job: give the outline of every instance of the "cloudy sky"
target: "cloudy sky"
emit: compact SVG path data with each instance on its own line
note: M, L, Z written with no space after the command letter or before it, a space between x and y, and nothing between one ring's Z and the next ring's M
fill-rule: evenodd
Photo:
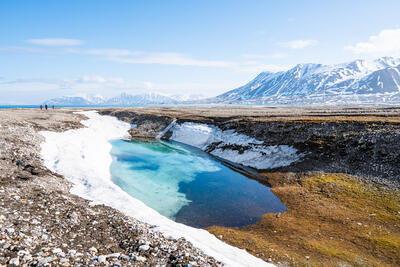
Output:
M328 64L340 63L359 58L369 59L384 56L400 56L400 0L307 1L215 0L189 1L185 0L133 1L85 0L31 1L0 0L0 104L36 104L50 98L66 95L99 94L109 97L124 92L132 93L157 92L168 94L199 94L213 96L244 84L262 71L278 71L290 68L295 64L308 62Z

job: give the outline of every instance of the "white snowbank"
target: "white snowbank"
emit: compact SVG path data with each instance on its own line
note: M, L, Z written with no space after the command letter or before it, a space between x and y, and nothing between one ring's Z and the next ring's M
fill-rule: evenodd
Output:
M108 116L101 116L95 112L79 112L90 119L82 122L87 128L76 129L60 133L46 131L41 133L45 138L41 152L45 165L51 170L63 175L73 183L71 192L92 201L93 204L104 204L115 208L127 215L156 226L158 230L175 238L183 237L208 254L223 262L228 266L274 266L249 254L244 250L229 245L221 241L205 230L193 228L173 221L161 215L138 200L132 197L112 182L110 171L112 160L110 153L112 147L108 140L122 138L126 135L130 125Z
M186 122L180 125L175 125L172 129L173 133L170 139L176 141L197 147L201 149L206 150L209 145L213 143L218 143L215 149L210 152L211 154L230 161L258 169L263 169L274 168L283 166L287 166L301 158L302 154L297 154L297 150L290 146L285 145L271 146L262 146L263 141L238 133L233 130L227 130L223 131L217 127L198 123ZM237 150L223 148L224 145L235 145L248 147L241 153Z

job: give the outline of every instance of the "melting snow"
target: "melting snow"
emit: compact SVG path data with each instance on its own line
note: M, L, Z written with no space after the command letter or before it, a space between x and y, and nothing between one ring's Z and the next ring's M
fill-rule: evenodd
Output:
M175 125L172 129L173 133L170 139L176 141L190 145L205 150L212 144L216 144L216 148L209 153L229 161L259 169L263 169L274 168L283 166L287 166L301 158L302 154L297 154L297 150L290 146L285 145L271 146L263 146L263 141L238 133L233 130L222 130L215 126L197 123L187 122L180 125ZM223 149L225 145L235 145L247 148L241 152L228 148Z
M244 250L229 245L221 241L205 230L193 228L173 221L163 216L140 201L132 197L112 182L110 171L112 160L110 152L112 147L109 141L113 139L120 139L127 135L130 125L109 116L101 116L95 112L79 112L90 119L81 122L88 128L75 129L60 133L44 131L40 133L45 137L45 141L42 145L42 157L47 168L62 175L71 181L73 185L71 192L92 201L92 204L104 204L117 209L127 215L156 226L159 231L176 238L183 237L208 254L223 262L228 266L273 266L249 254ZM199 145L207 140L205 132L213 130L207 127L197 127L201 140L193 140ZM241 140L242 136L233 134L231 135Z

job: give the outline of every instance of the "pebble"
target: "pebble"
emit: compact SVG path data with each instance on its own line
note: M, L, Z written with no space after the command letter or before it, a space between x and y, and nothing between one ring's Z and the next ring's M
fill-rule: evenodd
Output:
M76 254L77 251L73 249L69 249L68 251L67 249L67 254L72 255Z
M91 247L90 249L89 247L89 252L93 255L95 255L97 253L97 249L95 247Z
M142 245L137 249L140 251L146 251L150 249L150 246L146 244L147 245Z
M138 256L134 259L137 261L142 262L146 262L147 258L142 256Z
M65 258L61 258L59 261L59 263L62 263L60 264L67 262L69 262L69 259Z
M53 250L52 248L52 253L55 254L62 252L63 251L59 248L54 248Z
M18 257L14 258L13 258L9 260L8 264L12 266L19 266L20 262Z
M104 263L106 260L106 256L104 255L100 255L99 257L98 255L97 261L100 263Z
M119 258L122 260L127 261L129 261L130 257L129 259L129 256L125 255L122 254Z
M118 258L120 255L120 253L114 253L106 255L106 258Z
M56 257L47 257L45 258L44 258L38 261L38 264L39 266L42 265L49 263L57 259Z

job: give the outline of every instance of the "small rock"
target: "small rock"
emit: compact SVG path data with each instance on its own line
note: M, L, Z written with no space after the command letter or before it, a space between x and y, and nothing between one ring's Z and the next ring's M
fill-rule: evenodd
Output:
M138 249L140 251L146 251L150 249L150 246L146 244L145 245L141 245Z
M42 259L41 258L38 262L39 267L40 266L51 262L57 259L55 258L57 257L47 257Z
M61 252L63 251L59 248L54 248L52 251L53 254L56 254Z
M89 248L89 253L92 253L90 254L95 255L96 254L98 250L94 247L90 247L92 248Z
M129 259L129 256L121 254L121 256L119 258L120 260L129 261L130 257Z
M7 227L6 232L10 235L15 232L15 229L13 228L8 228Z
M358 222L357 221L357 225L362 226L362 223Z
M137 256L136 259L136 261L145 262L146 262L147 258L146 260L146 257L141 256Z
M47 240L48 239L48 235L47 234L43 234L43 236L42 234L40 238L43 240Z
M69 262L69 259L65 258L61 258L59 261L60 263Z
M99 255L97 259L100 264L103 263L105 263L106 259L106 256L104 255L100 255L100 257Z
M17 257L18 258L13 258L9 260L8 264L12 266L19 266L20 262L19 263L19 258Z
M22 250L18 251L17 255L21 257L22 256L26 255L27 254L31 254L27 251L25 250Z
M35 257L41 257L43 253L43 251L42 253L41 251L36 253L32 256Z
M276 218L280 218L281 217L281 213L278 213L276 216Z
M106 255L106 258L118 258L120 255L120 253L114 253Z
M72 249L71 249L67 251L67 254L72 255L76 254L76 250Z
M308 261L310 258L310 256L305 256L305 257Z

